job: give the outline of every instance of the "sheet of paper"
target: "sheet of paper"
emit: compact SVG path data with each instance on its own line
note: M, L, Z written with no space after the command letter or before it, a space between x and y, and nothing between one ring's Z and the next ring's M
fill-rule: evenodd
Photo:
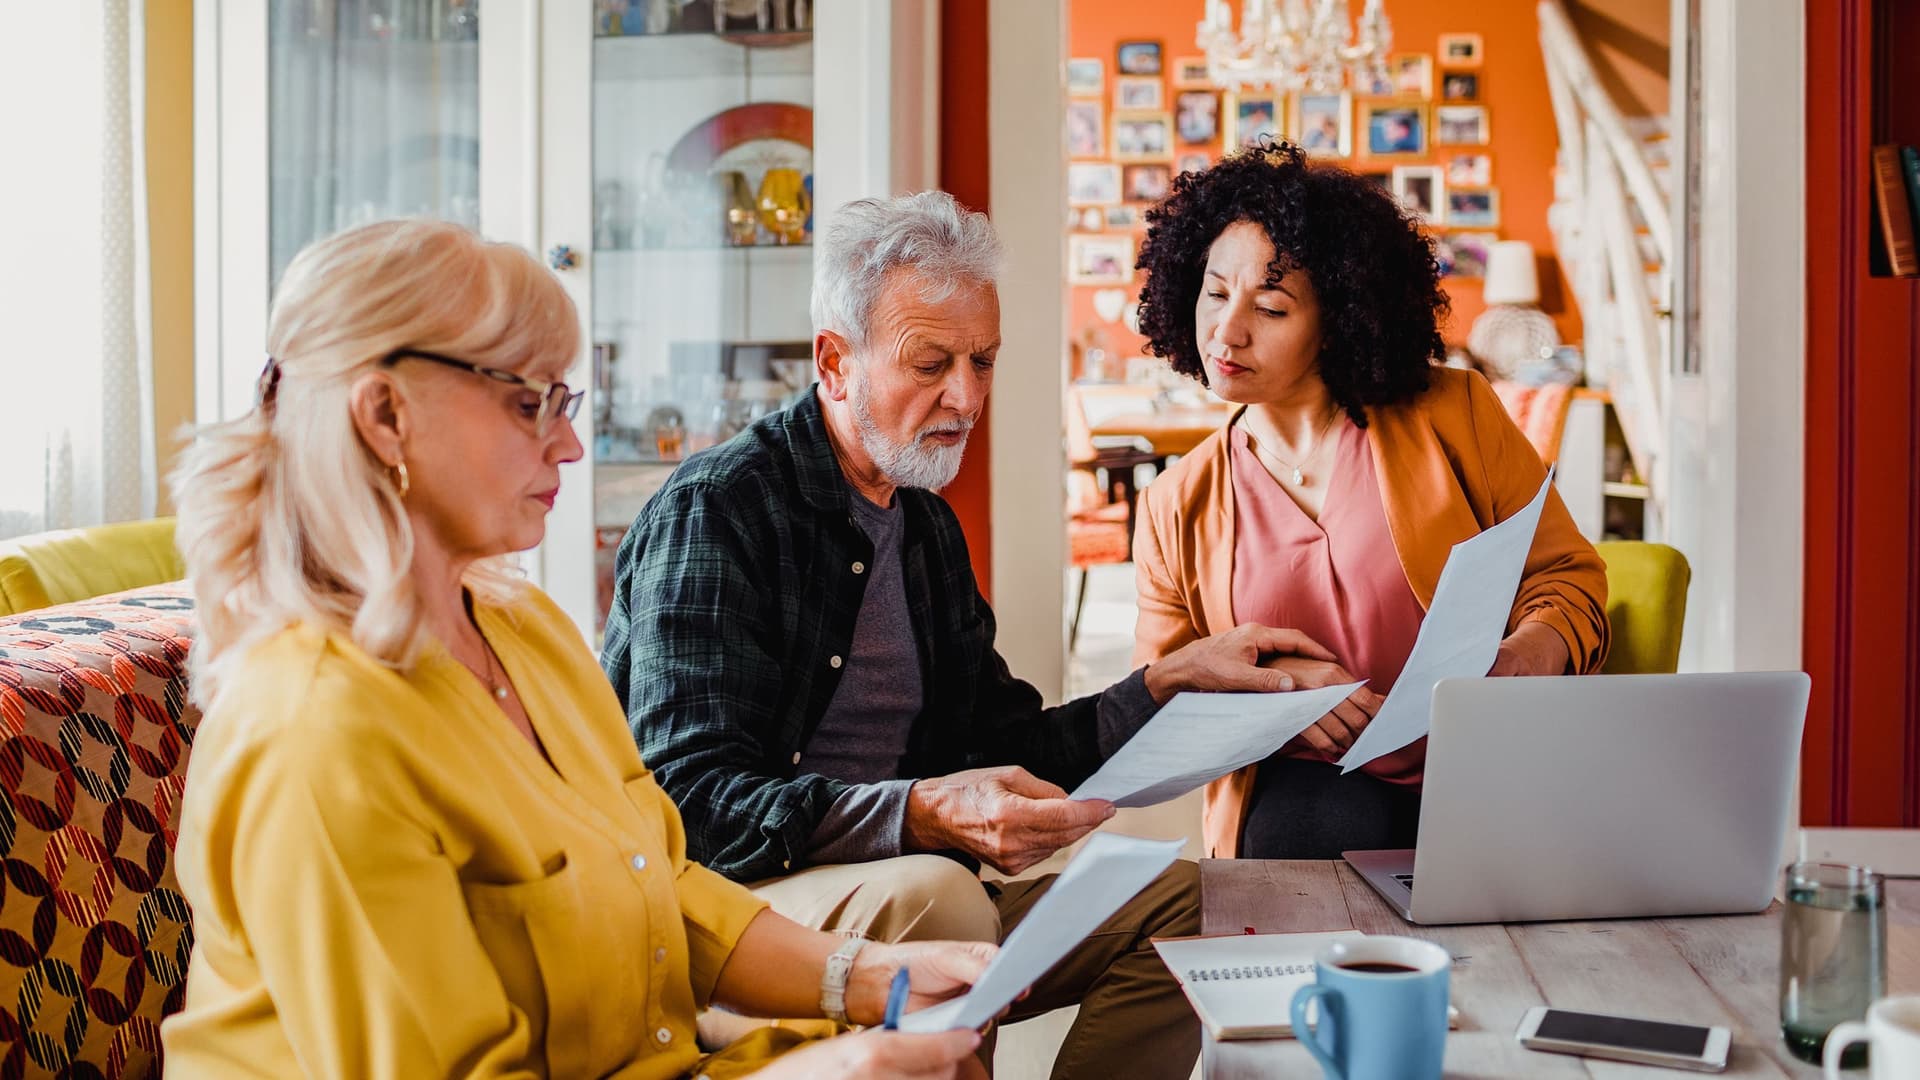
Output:
M1443 678L1485 676L1497 656L1552 478L1551 470L1533 500L1518 512L1452 548L1406 664L1380 710L1338 763L1348 773L1421 737L1429 731L1433 688Z
M997 955L967 995L902 1017L899 1030L921 1033L980 1027L993 1019L1175 860L1185 840L1153 841L1109 833L1095 833L1003 943Z
M1069 796L1074 800L1103 799L1123 807L1146 807L1168 801L1238 769L1263 760L1314 723L1363 684L1353 683L1311 690L1280 693L1179 693Z

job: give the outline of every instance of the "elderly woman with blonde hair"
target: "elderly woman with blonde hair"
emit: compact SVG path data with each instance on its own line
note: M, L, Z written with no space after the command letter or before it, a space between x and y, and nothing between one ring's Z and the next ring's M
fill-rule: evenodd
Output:
M764 1027L709 1055L696 1046L695 1012L711 1004L750 1014L877 1024L895 971L909 971L915 1007L964 991L993 953L983 944L859 945L785 921L743 888L687 859L681 819L638 756L623 711L577 630L547 597L515 576L506 557L540 543L564 465L583 453L570 424L582 396L560 381L579 348L576 311L556 280L524 252L433 221L398 221L360 227L310 247L290 265L275 302L256 410L201 432L175 478L179 532L201 619L192 664L194 694L204 708L182 812L177 862L197 930L185 1009L162 1027L170 1069L192 1077L257 1076L945 1077L978 1073L976 1032L917 1035L875 1030L809 1043L791 1028Z

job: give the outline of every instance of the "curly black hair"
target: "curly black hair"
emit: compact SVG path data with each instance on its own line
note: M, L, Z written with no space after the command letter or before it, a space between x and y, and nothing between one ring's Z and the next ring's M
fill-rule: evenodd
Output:
M1244 221L1260 226L1276 250L1269 281L1295 269L1305 271L1319 298L1322 336L1318 370L1333 399L1360 427L1366 424L1364 408L1408 402L1428 387L1432 364L1446 358L1439 326L1449 309L1432 243L1399 204L1379 185L1345 168L1309 160L1295 144L1269 142L1229 156L1207 170L1182 174L1167 197L1147 213L1148 229L1137 260L1148 274L1140 296L1139 323L1150 353L1169 359L1174 371L1208 382L1193 325L1210 246L1228 226Z

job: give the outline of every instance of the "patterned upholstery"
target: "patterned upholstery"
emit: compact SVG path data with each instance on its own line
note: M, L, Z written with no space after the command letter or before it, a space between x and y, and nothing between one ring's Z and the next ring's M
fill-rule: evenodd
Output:
M185 662L193 628L192 600L182 584L146 588L0 619L0 1080L27 1075L112 1078L160 1075L158 1024L183 1004L191 937L190 915L175 878L171 859L188 754L200 713L187 700Z

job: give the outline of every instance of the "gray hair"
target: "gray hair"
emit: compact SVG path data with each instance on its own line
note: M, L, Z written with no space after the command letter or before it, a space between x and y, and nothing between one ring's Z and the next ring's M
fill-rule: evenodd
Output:
M920 300L931 305L946 301L961 283L995 284L1003 261L1002 246L987 215L963 209L950 193L925 191L897 197L856 199L837 210L822 236L823 247L811 298L811 317L815 329L838 332L857 350L864 347L875 303L893 270L912 270L921 282Z

